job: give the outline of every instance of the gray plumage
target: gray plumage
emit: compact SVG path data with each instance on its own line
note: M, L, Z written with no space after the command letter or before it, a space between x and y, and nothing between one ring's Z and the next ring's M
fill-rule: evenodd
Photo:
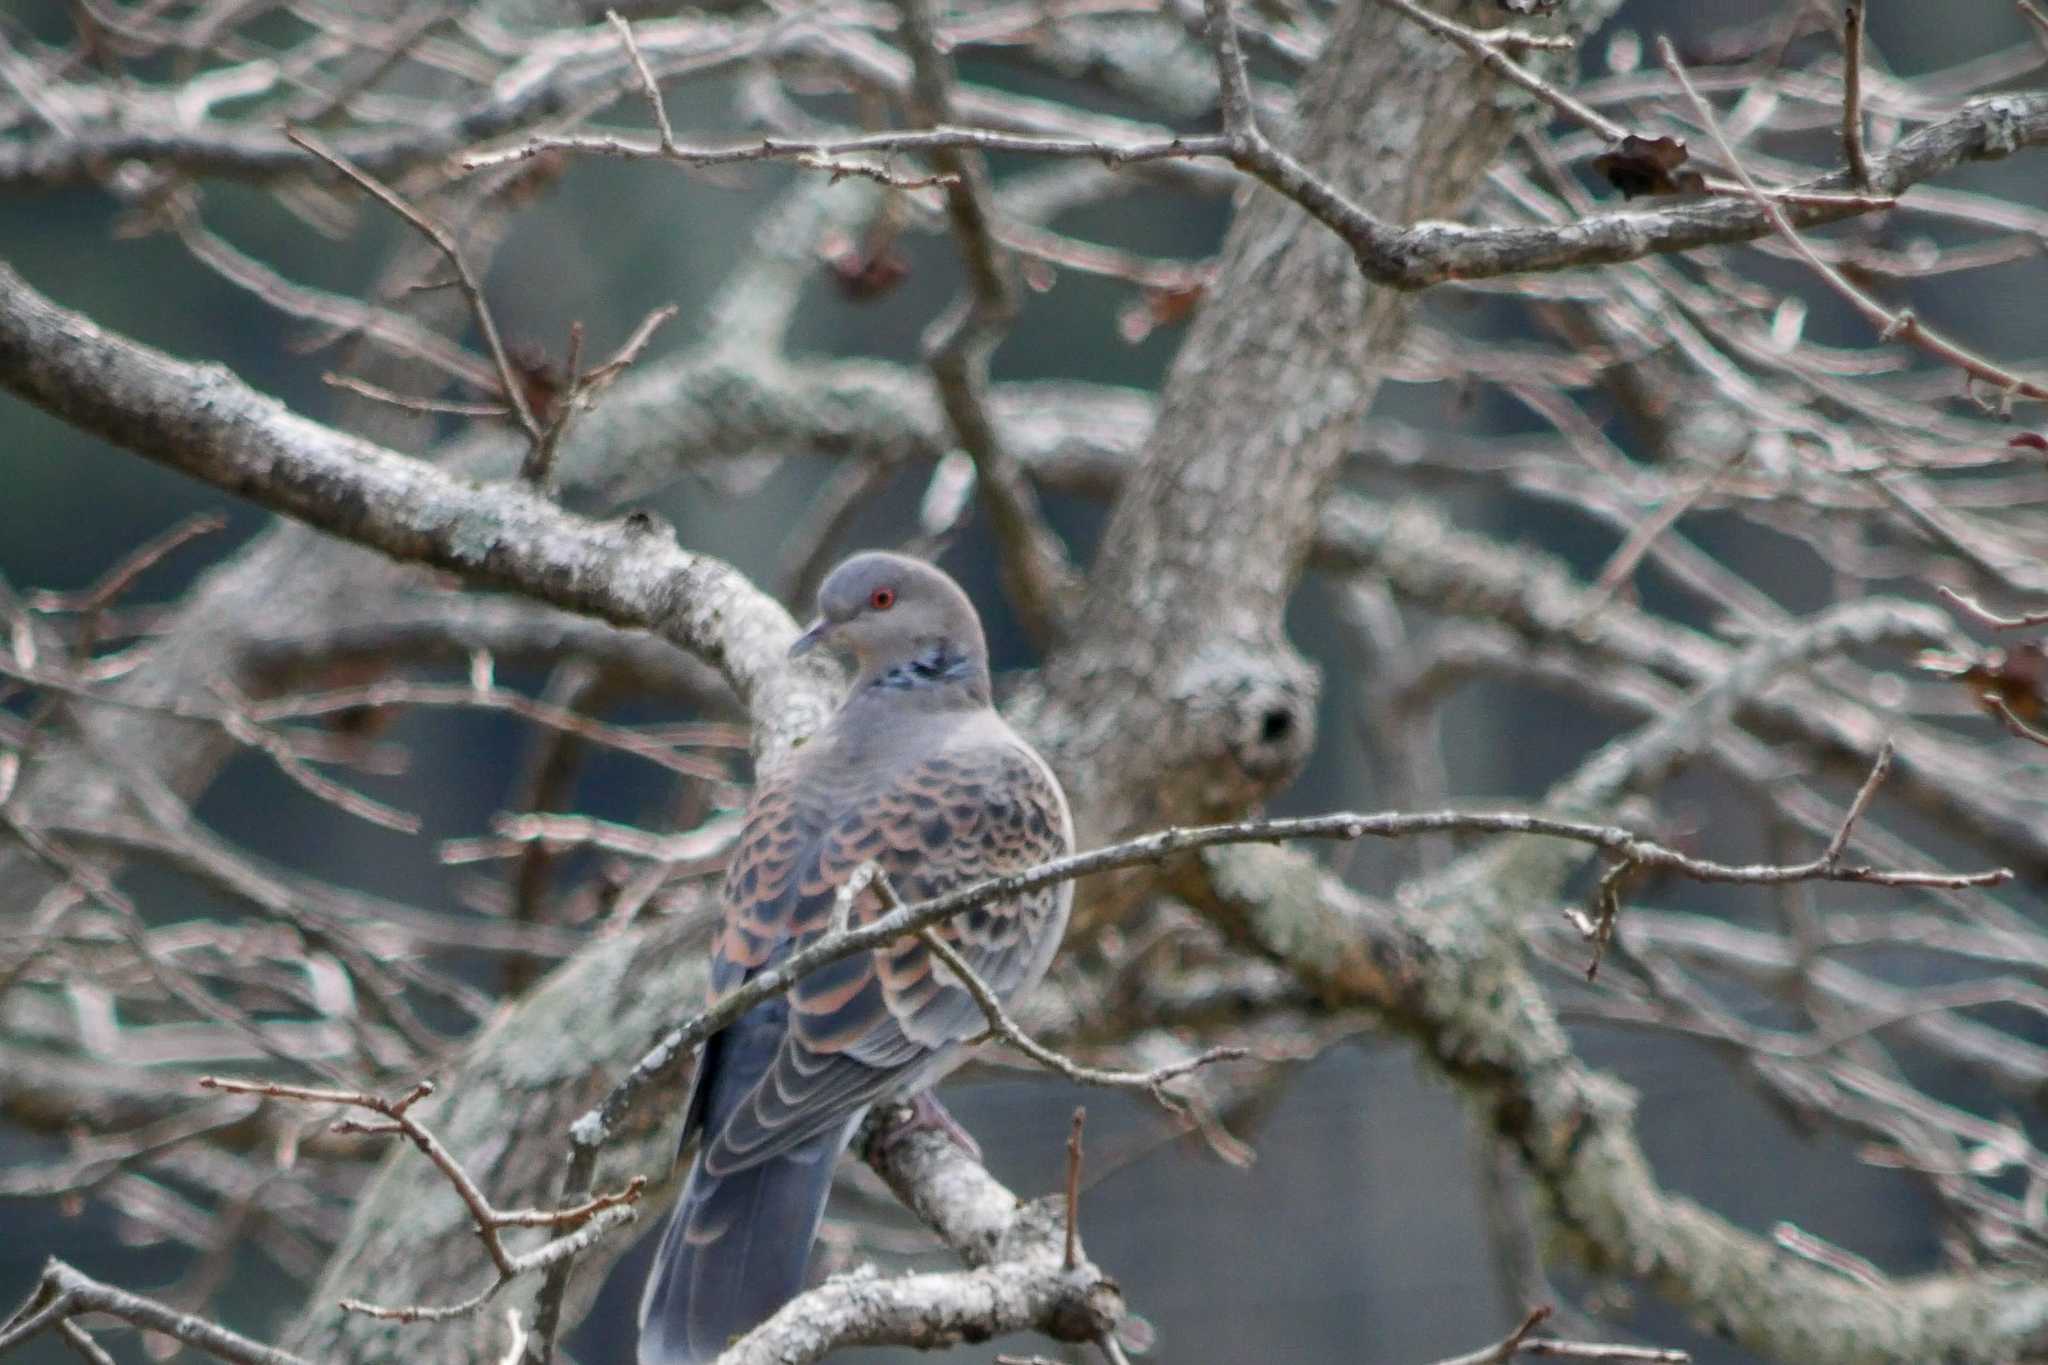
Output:
M828 645L850 656L856 673L845 704L816 737L758 782L724 889L724 920L711 955L711 993L714 1000L827 930L837 889L860 864L874 860L907 902L1065 855L1074 843L1066 800L1047 765L992 709L984 637L971 601L941 570L899 555L855 555L832 572L819 591L819 618L791 652ZM685 1111L683 1144L698 1143L693 1166L650 1273L641 1308L640 1365L702 1365L800 1291L838 1155L869 1106L928 1087L961 1059L961 1042L983 1030L983 1017L963 989L940 982L924 944L912 937L831 963L706 1041ZM966 911L939 932L1005 999L1030 989L1043 975L1066 927L1070 883ZM853 904L852 922L867 923L885 910L872 889Z

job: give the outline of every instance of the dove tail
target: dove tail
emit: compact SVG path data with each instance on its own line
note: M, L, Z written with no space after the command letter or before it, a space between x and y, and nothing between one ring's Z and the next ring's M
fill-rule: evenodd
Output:
M822 1217L837 1158L849 1136L850 1126L837 1126L788 1152L742 1170L719 1175L706 1173L701 1150L664 1232L640 1308L639 1365L708 1365L736 1338L759 1324L802 1290L811 1250Z

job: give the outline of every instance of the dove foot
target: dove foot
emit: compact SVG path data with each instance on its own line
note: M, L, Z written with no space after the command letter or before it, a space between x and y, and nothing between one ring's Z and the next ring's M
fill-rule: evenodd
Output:
M898 1144L919 1132L935 1132L947 1138L978 1162L983 1158L979 1144L930 1091L922 1091L896 1110L889 1124L878 1137L884 1152L892 1151Z

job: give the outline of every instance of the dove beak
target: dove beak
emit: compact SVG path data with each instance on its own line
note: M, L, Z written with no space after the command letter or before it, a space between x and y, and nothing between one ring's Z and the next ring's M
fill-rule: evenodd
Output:
M833 624L827 619L822 617L813 623L793 642L788 651L788 657L797 658L808 654L828 640Z

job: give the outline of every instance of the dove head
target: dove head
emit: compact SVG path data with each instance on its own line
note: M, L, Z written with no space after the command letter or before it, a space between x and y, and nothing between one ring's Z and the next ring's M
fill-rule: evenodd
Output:
M825 645L847 656L854 663L856 692L866 687L957 690L965 699L986 704L990 698L986 646L978 615L969 598L947 574L926 562L895 554L871 551L846 559L827 576L818 593L818 617L790 649L793 657Z

